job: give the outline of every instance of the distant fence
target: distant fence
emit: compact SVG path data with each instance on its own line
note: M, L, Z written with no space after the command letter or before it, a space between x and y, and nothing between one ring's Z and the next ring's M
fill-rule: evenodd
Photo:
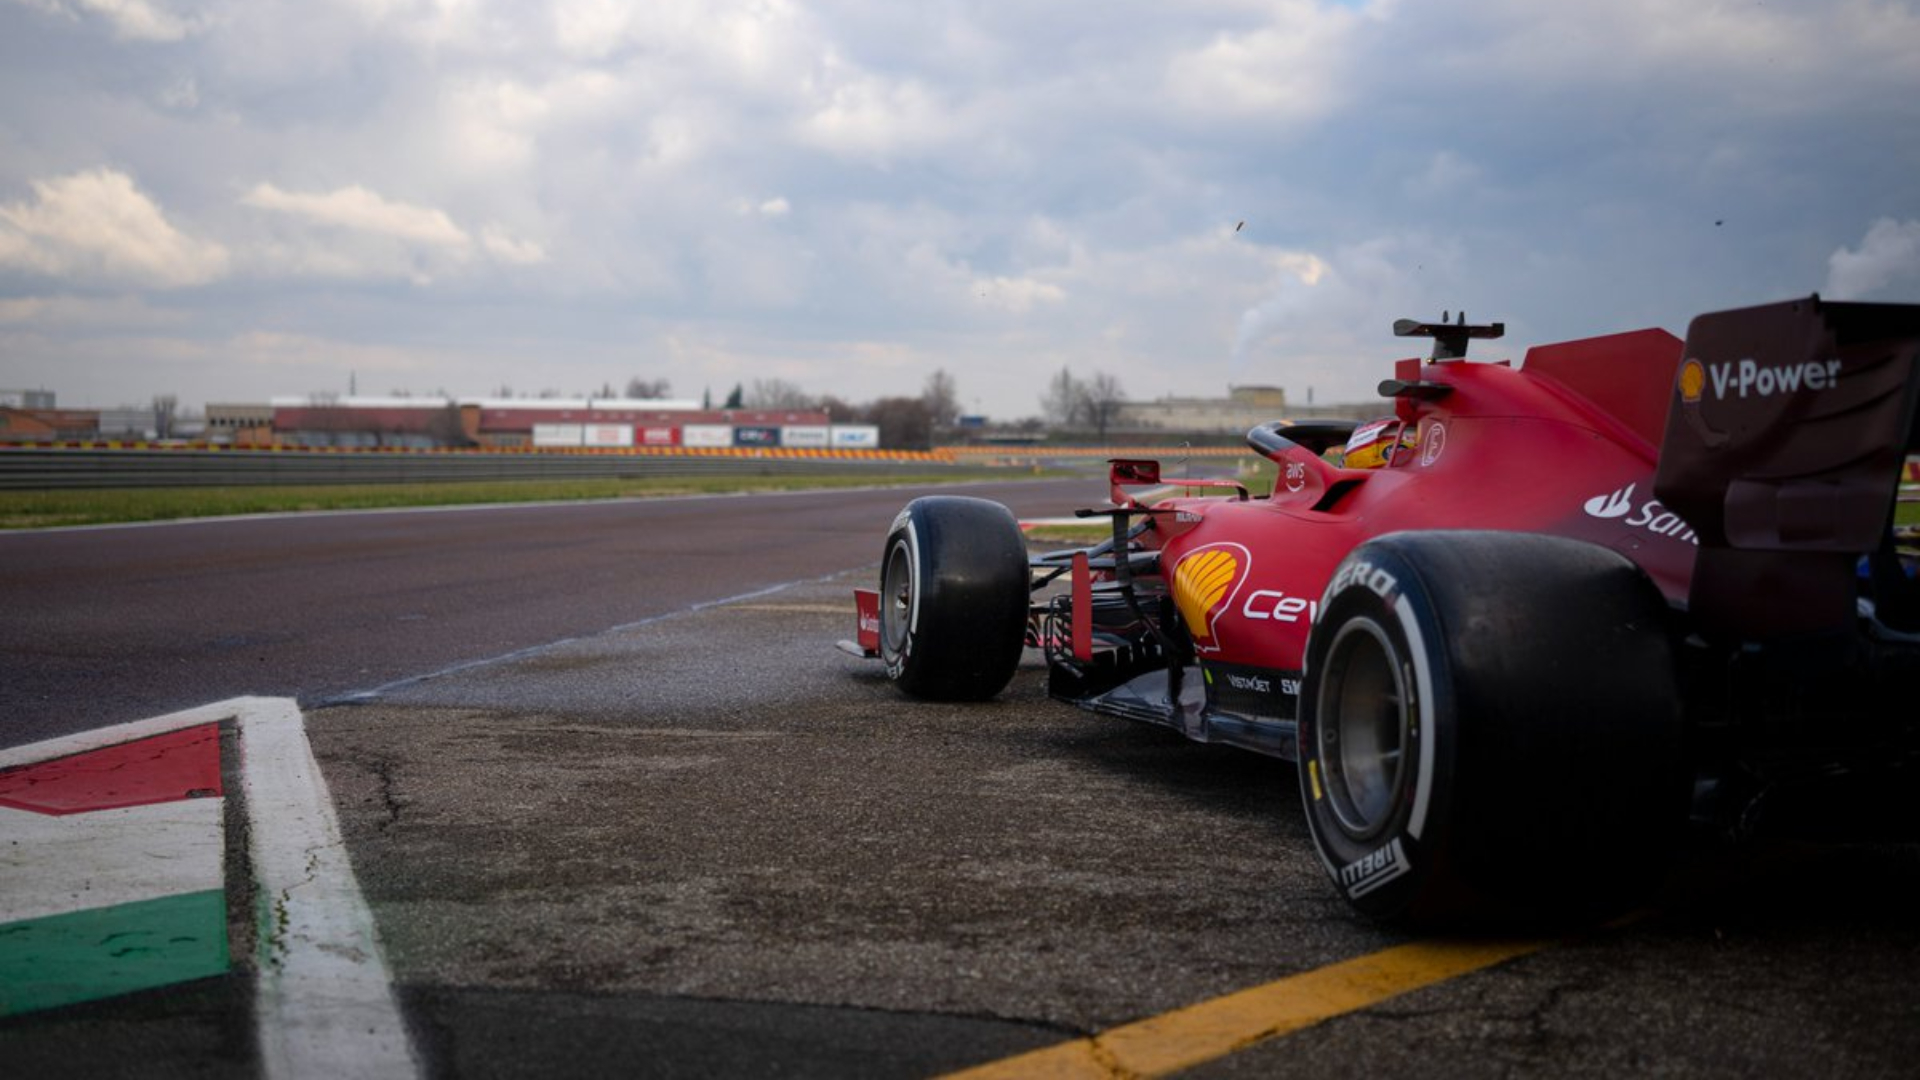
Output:
M501 451L261 450L137 447L0 447L0 490L357 484L521 480L606 479L813 474L889 475L905 471L946 471L957 467L952 456L938 453L778 450L505 452Z

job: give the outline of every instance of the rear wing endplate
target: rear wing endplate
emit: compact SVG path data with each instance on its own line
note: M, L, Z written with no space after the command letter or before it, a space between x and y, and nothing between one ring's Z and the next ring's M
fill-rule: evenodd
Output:
M1920 448L1920 305L1830 303L1814 298L1704 315L1691 323L1671 399L1654 488L1661 502L1684 517L1700 541L1689 601L1697 625L1712 636L1756 640L1846 629L1854 619L1858 560L1886 544L1905 457Z

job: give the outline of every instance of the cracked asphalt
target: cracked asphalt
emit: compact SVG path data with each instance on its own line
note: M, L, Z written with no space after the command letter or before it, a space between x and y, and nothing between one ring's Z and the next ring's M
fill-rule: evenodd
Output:
M451 1075L522 1075L550 1069L555 1039L569 1044L579 1073L644 1065L646 1075L925 1076L1097 1031L1406 941L1351 916L1332 894L1309 844L1290 767L1047 702L1036 657L996 703L959 706L902 701L874 667L828 648L852 623L848 592L864 572L585 641L410 689L373 705L323 710L309 722L400 985L438 1065ZM1756 849L1694 863L1652 914L1218 1060L1192 1075L1593 1076L1909 1075L1920 1045L1920 983L1911 902L1920 884L1920 851L1893 845Z
M902 700L874 666L831 648L852 632L851 588L873 577L879 532L798 558L768 553L775 590L696 610L696 602L752 592L714 551L742 541L719 530L646 567L675 601L569 628L546 647L501 630L512 657L407 682L363 703L308 707L307 726L426 1070L434 1076L931 1076L1176 1009L1408 941L1352 916L1334 895L1308 841L1291 766L1047 702L1035 656L997 702L944 706ZM1920 889L1920 846L1768 846L1694 856L1646 915L1190 1069L1193 1076L1910 1076L1920 1055L1920 935L1911 913ZM239 977L0 1023L0 1057L47 1075L251 1075Z

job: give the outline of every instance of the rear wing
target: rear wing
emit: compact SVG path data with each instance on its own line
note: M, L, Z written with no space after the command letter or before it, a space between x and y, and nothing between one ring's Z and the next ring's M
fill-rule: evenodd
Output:
M1920 305L1830 303L1813 298L1698 316L1689 327L1668 413L1654 488L1660 501L1686 518L1700 544L1689 601L1695 624L1711 637L1755 640L1848 629L1855 618L1859 558L1886 549L1905 457L1920 447Z

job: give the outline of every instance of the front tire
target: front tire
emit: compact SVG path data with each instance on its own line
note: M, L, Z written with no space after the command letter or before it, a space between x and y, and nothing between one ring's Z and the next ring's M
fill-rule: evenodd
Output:
M1614 551L1557 537L1497 532L1423 532L1383 536L1356 549L1336 570L1309 641L1299 726L1302 789L1312 835L1336 886L1355 908L1383 920L1426 924L1582 917L1618 909L1650 888L1686 815L1681 720L1665 601L1643 571Z
M929 496L913 500L898 514L888 536L881 577L881 652L890 678L909 696L933 700L984 700L997 694L1011 681L1023 651L1030 596L1026 542L1012 513L999 503L969 497Z

